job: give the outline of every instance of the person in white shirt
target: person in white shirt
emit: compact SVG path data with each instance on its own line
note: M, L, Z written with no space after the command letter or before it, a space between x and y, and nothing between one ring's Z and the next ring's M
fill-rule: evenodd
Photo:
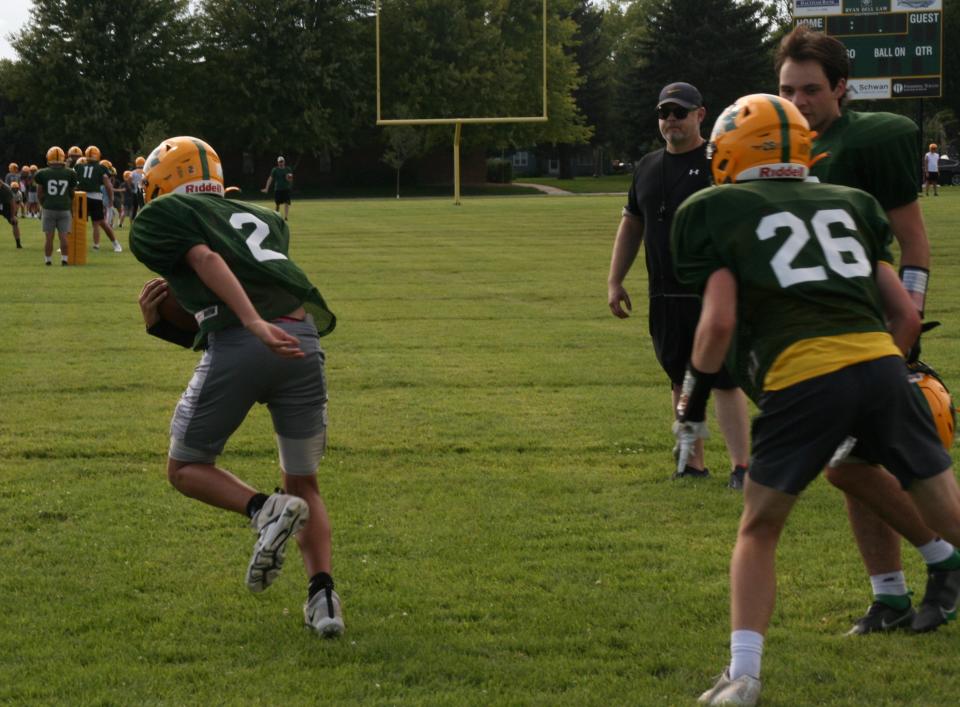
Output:
M929 144L929 152L924 155L922 168L925 176L924 179L925 195L929 196L930 187L933 186L934 196L938 196L939 170L939 166L940 156L937 151L939 147L934 143Z

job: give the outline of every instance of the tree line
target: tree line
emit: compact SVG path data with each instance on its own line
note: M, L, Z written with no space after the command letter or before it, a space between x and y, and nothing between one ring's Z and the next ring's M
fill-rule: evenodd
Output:
M28 24L11 38L18 60L0 62L0 147L8 158L41 153L50 145L97 144L106 155L145 155L159 140L175 133L203 136L225 154L261 157L281 153L298 158L334 160L346 152L395 165L451 140L450 127L377 128L375 0L141 0L119 3L88 0L35 0ZM653 110L660 87L673 80L687 80L700 88L711 116L745 92L777 92L771 53L791 22L788 0L548 0L546 123L466 126L463 144L492 151L535 146L556 152L586 143L611 155L633 158L659 144ZM381 0L381 114L386 118L540 115L543 111L541 0ZM960 52L949 50L951 38L960 34L960 0L944 0L944 98L925 102L929 128L945 140L956 139L960 100ZM915 99L868 106L916 115Z

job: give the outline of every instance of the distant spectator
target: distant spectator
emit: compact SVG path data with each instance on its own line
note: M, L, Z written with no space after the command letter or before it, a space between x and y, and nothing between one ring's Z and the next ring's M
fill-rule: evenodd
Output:
M925 176L925 195L929 196L930 187L933 186L934 192L934 196L938 196L939 170L940 155L938 153L938 145L932 142L929 146L929 151L924 155L923 162L923 168Z
M282 155L277 158L277 165L272 171L262 192L267 194L272 184L274 189L275 210L279 213L281 203L284 207L284 220L287 221L291 200L291 196L293 177L293 173L291 169L286 167L285 159Z

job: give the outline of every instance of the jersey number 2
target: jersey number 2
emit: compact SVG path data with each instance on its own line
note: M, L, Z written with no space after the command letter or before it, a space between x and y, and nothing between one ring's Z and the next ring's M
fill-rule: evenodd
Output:
M231 226L244 234L244 226L251 224L254 226L254 230L244 241L256 260L262 262L273 260L287 260L286 256L279 252L261 247L262 242L269 236L269 228L267 224L253 214L239 212L233 214L230 219Z
M789 229L789 235L770 262L781 288L786 288L799 283L828 280L828 274L824 266L796 267L792 263L810 239L810 232L803 220L790 212L780 212L763 218L757 228L757 236L762 241L772 238L782 229ZM852 236L834 237L830 231L830 224L838 224L850 231L856 232L856 226L851 216L842 209L818 210L811 220L814 233L826 259L826 263L830 270L844 278L868 276L872 273L872 266L861 243ZM844 252L850 256L850 263L844 257Z

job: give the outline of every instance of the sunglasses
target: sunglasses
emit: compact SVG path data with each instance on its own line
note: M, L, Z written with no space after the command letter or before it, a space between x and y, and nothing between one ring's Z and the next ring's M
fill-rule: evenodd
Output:
M666 105L657 108L656 111L660 120L667 120L672 113L676 119L681 120L685 119L692 110L680 106L672 105Z

